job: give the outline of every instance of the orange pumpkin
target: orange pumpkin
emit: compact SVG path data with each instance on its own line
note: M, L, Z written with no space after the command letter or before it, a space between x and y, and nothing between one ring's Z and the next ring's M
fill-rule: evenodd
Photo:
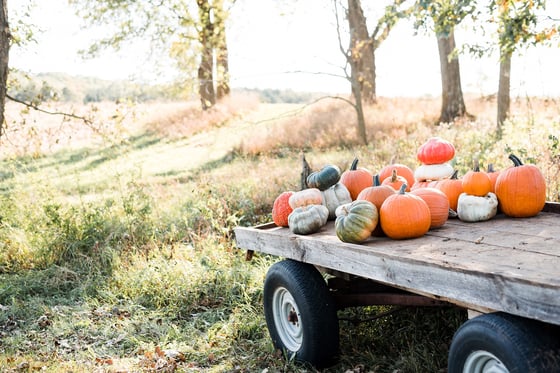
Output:
M386 185L391 187L396 191L398 191L404 183L406 186L406 191L410 191L410 185L407 184L407 180L403 177L399 175L398 174L396 169L392 169L392 176L382 181L382 185Z
M439 137L432 137L419 147L417 154L417 159L423 164L429 165L434 164L439 164L447 162L453 158L455 154L455 148L450 142Z
M373 186L368 187L361 191L358 196L356 200L366 200L374 204L379 212L384 201L390 196L395 194L396 192L391 186L385 185L381 185L378 173L377 175L374 175ZM375 236L382 236L384 235L381 224L377 224L377 225L372 234Z
M435 228L441 227L447 222L449 215L449 201L447 197L443 192L438 189L431 187L424 188L419 188L412 191L411 194L417 195L425 201L430 209L431 219L430 229Z
M342 173L341 177L339 181L340 183L344 184L350 193L352 200L356 200L359 193L364 189L372 185L372 180L373 176L370 171L364 168L357 168L358 158L355 158L352 163L350 168Z
M289 204L289 199L293 192L291 191L287 191L281 193L275 200L273 204L272 214L272 218L274 222L277 226L284 227L288 227L288 218L289 214L294 210L292 208Z
M456 170L451 177L451 178L438 181L434 184L434 187L442 191L448 198L451 209L455 211L457 210L458 199L460 194L464 192L462 182L462 180L458 178L458 174Z
M418 196L409 193L405 193L405 188L403 184L399 192L389 197L383 202L380 212L380 219L383 230L387 236L393 239L405 239L419 237L423 235L429 230L431 223L430 209L424 200Z
M524 165L519 158L512 154L508 157L514 164L514 166L501 171L496 182L495 189L502 212L508 216L513 217L529 217L537 215L543 208L546 202L546 183L544 177L538 167L528 164Z
M487 195L490 192L492 192L492 184L489 176L485 172L481 172L477 161L475 161L475 165L473 169L469 171L463 176L462 180L462 184L464 192L470 195L482 197Z
M405 178L409 187L413 185L415 181L414 175L414 171L409 167L403 164L397 163L385 166L380 170L379 175L380 181L382 182L386 179L392 177L393 170L397 170L397 174Z
M437 184L437 179L436 181L428 180L424 180L426 181L415 181L411 188L411 191L421 188L431 187L435 187L436 182Z

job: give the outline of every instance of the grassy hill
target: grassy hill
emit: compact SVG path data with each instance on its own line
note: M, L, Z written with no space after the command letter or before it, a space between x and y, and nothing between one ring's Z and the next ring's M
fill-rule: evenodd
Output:
M10 73L10 85L8 91L10 96L26 102L42 101L49 102L76 103L85 103L111 101L125 101L140 102L169 100L195 99L196 86L189 87L185 82L156 85L144 84L126 80L105 80L92 77L71 75L64 73L23 74L22 72L14 71ZM234 89L238 94L257 96L261 102L272 103L297 103L308 102L319 97L320 93L295 92L290 90L260 89Z
M392 161L416 166L416 147L434 134L452 141L458 150L453 166L464 174L476 156L484 166L492 162L497 170L509 166L507 156L511 151L538 165L547 178L549 200L559 201L559 104L539 99L517 100L501 141L492 137L495 102L471 97L466 104L476 119L434 126L440 107L436 99L381 99L378 105L366 108L369 146L357 145L354 112L341 101L325 100L313 105L258 103L254 97L235 97L206 112L189 102L146 103L135 107L120 103L74 107L75 112L92 114L94 120L89 124L55 115L21 112L21 108L10 106L7 133L1 138L0 205L0 370L43 370L48 372L135 371L197 372L315 371L282 359L270 343L262 309L262 282L267 269L277 258L258 256L247 263L244 252L235 247L232 230L236 226L269 222L272 203L281 191L298 189L302 151L315 170L330 162L345 170L354 157L373 172ZM457 309L403 309L382 319L372 318L388 307L371 307L341 312L341 360L326 372L444 371L451 335L466 316ZM55 104L51 110L70 110L72 105Z

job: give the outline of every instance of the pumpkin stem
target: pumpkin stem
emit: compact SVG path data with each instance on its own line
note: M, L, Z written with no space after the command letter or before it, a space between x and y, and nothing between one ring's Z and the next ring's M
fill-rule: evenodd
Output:
M391 182L393 183L397 181L397 176L398 178L397 171L396 169L393 169L392 172Z
M353 170L357 170L358 158L355 158L352 163L350 169L350 170L355 171Z
M508 158L513 162L515 167L522 166L523 164L519 158L513 154L510 154Z
M474 159L473 162L473 171L478 172L480 172L480 168L479 161L478 159Z
M495 172L494 168L492 163L489 163L487 167L487 173L491 173Z
M405 192L407 188L407 184L405 183L403 183L400 188L398 192L398 194L405 194Z
M380 186L381 184L379 174L375 174L377 175L374 175L373 180L373 186Z
M457 180L458 178L458 170L454 170L454 172L450 178L451 179Z

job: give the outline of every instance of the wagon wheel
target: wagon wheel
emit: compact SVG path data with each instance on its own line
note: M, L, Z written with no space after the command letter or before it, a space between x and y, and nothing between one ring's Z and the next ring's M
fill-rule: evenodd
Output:
M306 362L318 367L323 367L332 364L338 352L339 342L339 330L335 304L330 294L325 281L319 271L311 265L291 260L285 260L272 265L267 274L264 285L264 310L268 329L275 348L281 350L287 358L302 362Z
M560 345L553 335L558 332L558 328L553 326L502 313L493 313L479 316L467 321L458 329L453 338L449 353L448 366L448 373L495 373L556 372L560 370Z

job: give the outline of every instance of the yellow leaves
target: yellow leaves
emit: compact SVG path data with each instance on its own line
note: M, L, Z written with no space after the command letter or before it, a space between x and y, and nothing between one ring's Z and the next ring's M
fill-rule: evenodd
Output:
M546 41L551 40L553 36L557 34L558 30L556 28L552 27L548 29L546 29L536 34L535 35L535 40L538 44L539 43Z
M163 350L160 346L156 346L154 351L145 351L142 356L141 360L138 364L143 368L163 372L174 372L177 368L178 363L185 362L186 360L184 354L176 350Z

